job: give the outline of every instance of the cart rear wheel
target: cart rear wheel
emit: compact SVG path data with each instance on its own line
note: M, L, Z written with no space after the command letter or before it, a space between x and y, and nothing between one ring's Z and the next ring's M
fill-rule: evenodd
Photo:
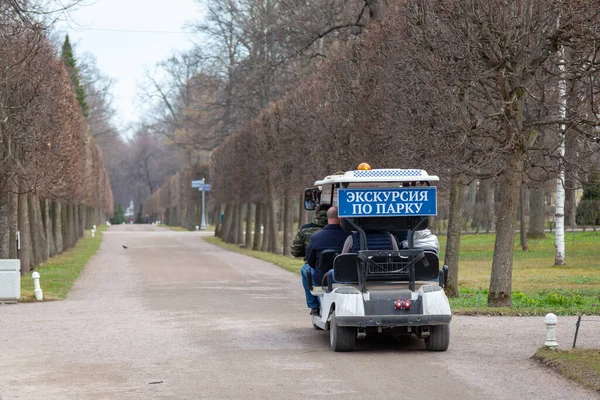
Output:
M426 348L429 351L446 351L449 345L450 336L450 332L449 325L435 325L430 327L430 335L424 339Z
M338 326L336 317L334 315L331 320L330 327L330 342L332 349L336 352L344 352L353 351L355 347L357 332L356 328L352 327L342 327Z

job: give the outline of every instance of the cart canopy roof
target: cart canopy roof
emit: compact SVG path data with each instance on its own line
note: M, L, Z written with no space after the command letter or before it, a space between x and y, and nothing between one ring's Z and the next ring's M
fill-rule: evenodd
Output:
M371 170L356 170L348 171L343 174L326 176L324 179L316 181L314 185L319 186L341 183L356 183L397 182L401 183L406 182L435 182L439 181L439 177L434 175L429 175L425 170L417 169L373 169Z

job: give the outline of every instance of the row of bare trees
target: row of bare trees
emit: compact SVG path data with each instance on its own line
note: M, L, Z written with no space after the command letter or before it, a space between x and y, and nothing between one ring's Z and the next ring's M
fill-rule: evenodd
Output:
M279 227L284 228L284 253L289 247L294 201L300 189L327 174L353 167L366 160L376 167L421 167L444 177L441 187L449 193L446 262L450 267L449 294L458 295L458 258L464 185L474 181L483 185L496 218L486 224L495 225L496 237L488 302L493 306L510 306L511 298L513 245L520 197L524 184L535 190L541 183L567 175L557 186L573 190L598 169L599 133L598 82L599 5L592 2L518 1L507 3L500 0L439 1L409 0L400 3L367 1L372 19L366 34L323 62L315 73L304 79L293 90L278 92L282 96L265 98L258 116L244 125L212 152L211 171L214 204L225 209L225 221L220 233L225 239L239 241L231 231L241 231L241 214L246 209L247 232L253 219L255 233L263 224L263 249L280 253ZM252 76L250 87L264 81Z
M209 180L209 170L208 165L199 165L201 166L191 167L179 172L167 180L165 184L147 198L143 205L143 212L149 216L153 222L157 221L174 226L180 226L192 230L201 225L202 212L201 203L201 194L198 189L192 188L191 184L192 180L197 180L203 178ZM206 209L212 209L210 192L205 193ZM214 214L209 220L216 220L220 217Z
M182 169L209 162L210 152L247 122L253 119L269 104L297 85L299 81L310 74L324 60L336 53L347 43L359 40L370 17L369 6L362 0L311 0L300 2L289 0L197 0L206 11L201 19L190 23L188 29L198 35L202 44L183 54L177 54L159 64L155 71L149 72L142 91L148 110L144 123L147 132L160 139L161 144L177 149Z
M104 221L106 214L112 213L112 195L101 152L92 137L88 123L75 96L68 72L47 37L47 26L36 18L40 14L29 9L27 1L9 1L0 5L0 98L0 258L21 258L21 273L28 273L34 266L74 245L85 229Z

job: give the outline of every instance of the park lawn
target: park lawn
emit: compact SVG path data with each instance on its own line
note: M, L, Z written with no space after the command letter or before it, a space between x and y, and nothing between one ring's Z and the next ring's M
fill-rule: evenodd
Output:
M600 232L567 232L565 241L567 262L567 267L554 267L554 234L548 234L544 239L528 239L529 251L523 252L520 247L517 235L515 239L515 247L513 271L513 308L487 308L487 294L489 286L495 234L473 234L463 235L461 239L461 254L459 268L459 278L460 298L450 299L453 312L459 314L542 315L548 312L553 312L558 315L600 314ZM258 252L223 243L219 238L204 238L211 243L270 262L293 272L299 273L303 260L262 252ZM445 237L441 236L440 241L441 248L445 249ZM443 260L443 250L440 255L441 264Z
M528 239L529 250L525 252L521 250L518 235L515 240L513 271L513 308L487 308L487 298L491 271L495 234L470 234L461 236L461 252L459 268L459 280L460 298L451 300L454 313L475 313L511 315L542 315L550 311L558 315L593 314L600 314L600 232L565 232L565 243L567 267L554 267L554 234L548 234L542 239ZM439 237L442 250L445 246L445 237ZM443 252L439 258L443 260Z
M542 348L537 351L533 357L535 360L554 369L562 375L579 383L595 391L600 391L600 350L596 349L585 349L579 348L568 350L551 350Z
M164 225L168 228L174 231L183 232L191 232L187 228L179 226L171 225Z
M104 230L108 227L104 225L100 225L95 232L95 237L91 238L91 231L86 230L83 236L74 247L64 252L57 256L52 257L42 264L34 268L40 275L40 281L44 296L44 300L62 300L66 297L81 272L91 257L100 247ZM35 301L33 282L30 275L21 277L21 302L26 302Z

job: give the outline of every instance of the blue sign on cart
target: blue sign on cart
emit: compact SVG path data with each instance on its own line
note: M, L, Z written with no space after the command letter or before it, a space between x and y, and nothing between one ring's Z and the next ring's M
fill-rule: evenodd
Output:
M374 217L405 216L432 216L437 215L437 206L436 187L413 187L409 188L380 188L358 189L338 189L338 212L340 217Z

